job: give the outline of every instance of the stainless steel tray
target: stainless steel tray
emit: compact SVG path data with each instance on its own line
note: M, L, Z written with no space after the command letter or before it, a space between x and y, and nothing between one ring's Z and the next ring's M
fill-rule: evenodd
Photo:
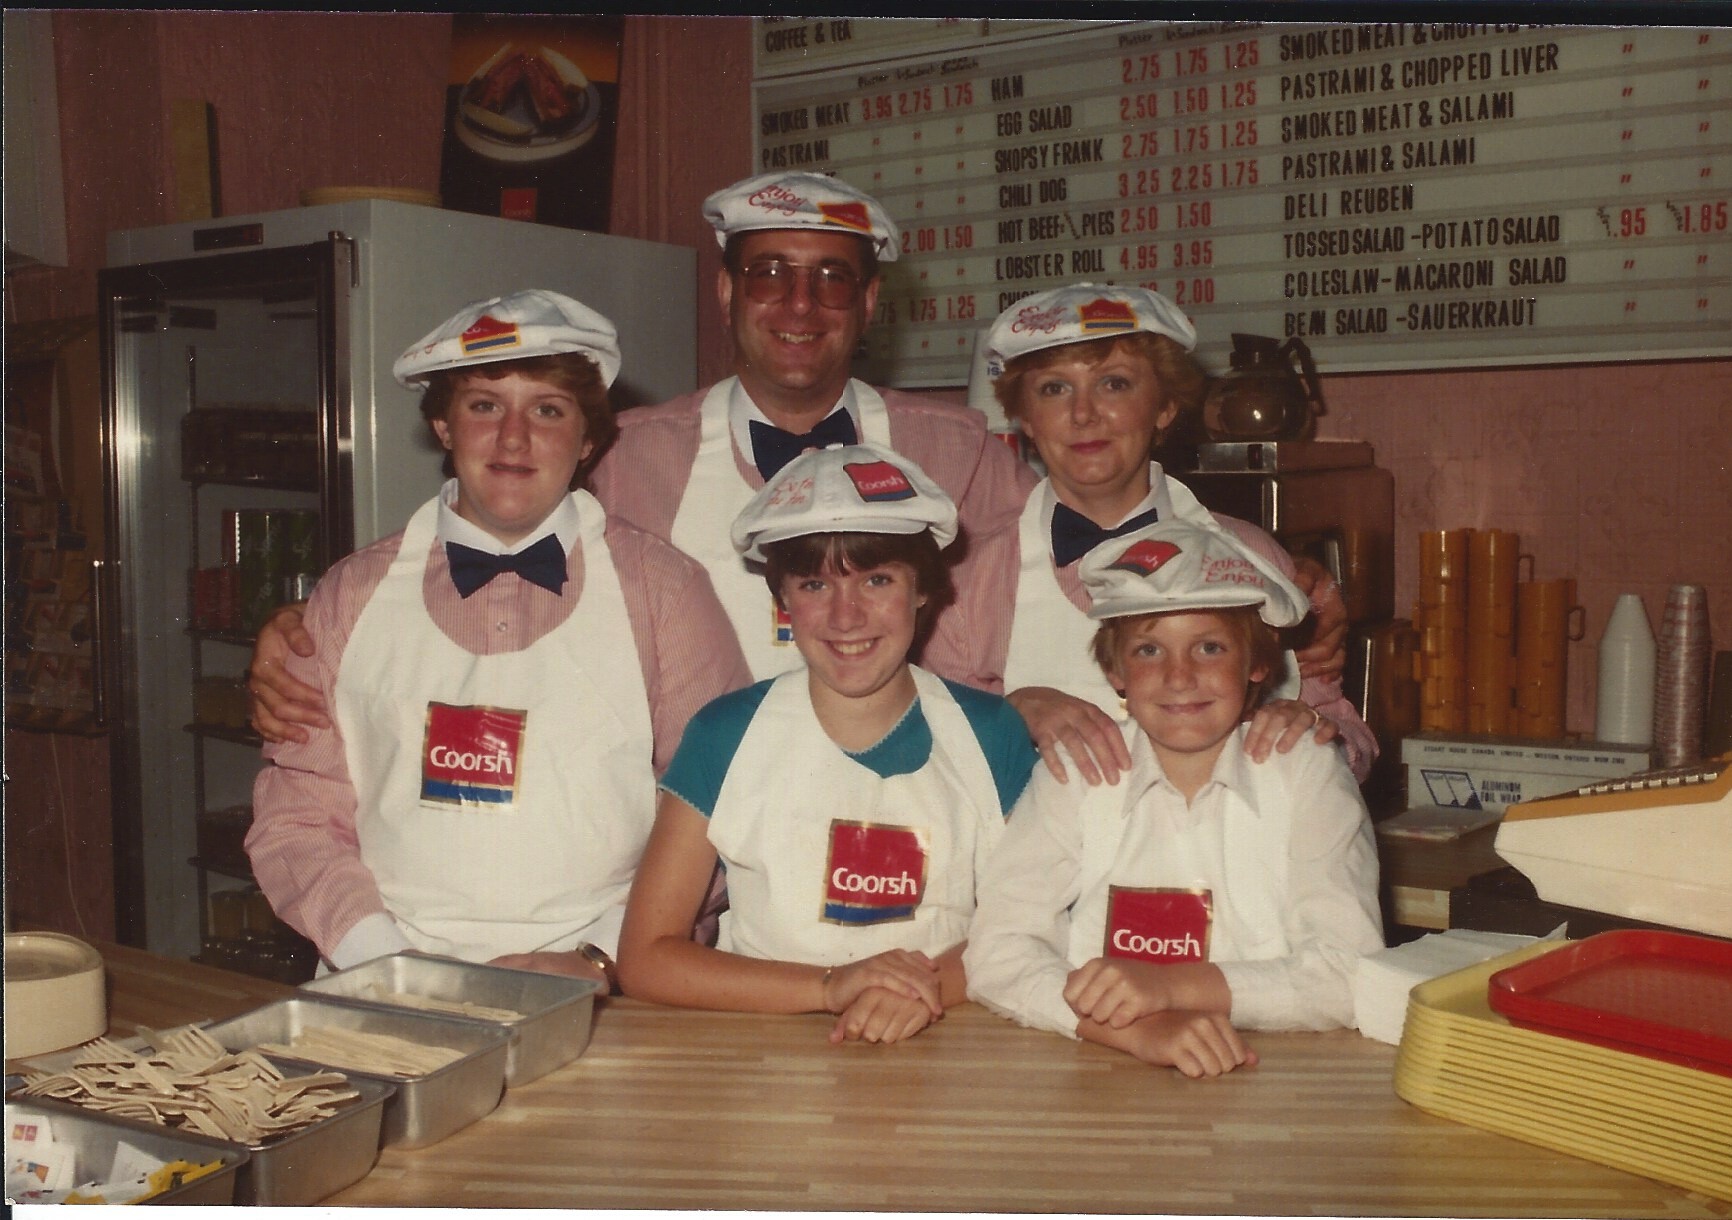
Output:
M126 1124L94 1111L35 1098L7 1099L8 1130L15 1119L41 1119L50 1123L56 1143L73 1148L81 1182L106 1172L121 1141L165 1162L181 1160L200 1165L220 1158L223 1166L196 1179L140 1201L142 1205L229 1205L234 1203L241 1170L251 1157L244 1146L185 1131Z
M451 1017L509 1031L511 1043L506 1062L506 1082L511 1088L532 1081L581 1055L590 1039L595 997L601 986L594 981L401 952L380 958L302 984L302 990L345 1002L408 1011L380 997L399 992L454 1003L467 1002L522 1013L518 1019L498 1022L472 1017Z
M503 1094L509 1036L505 1031L476 1023L392 1009L337 1003L315 995L281 1000L205 1027L205 1032L231 1052L267 1043L288 1044L305 1029L325 1028L391 1035L431 1046L445 1046L462 1052L462 1058L424 1076L403 1078L338 1067L353 1080L391 1085L395 1091L385 1107L380 1137L383 1145L416 1148L433 1144L493 1111ZM296 1057L295 1063L313 1063Z
M245 1154L235 1181L232 1200L236 1205L310 1206L366 1177L377 1159L385 1104L395 1091L394 1086L354 1074L346 1074L360 1096L333 1116L286 1135L252 1145L212 1139L207 1142ZM184 1133L146 1122L100 1115L100 1120L132 1133L168 1135L180 1139ZM9 1100L43 1108L54 1115L93 1116L94 1112L69 1102L36 1097ZM269 1057L286 1075L302 1074L308 1069L303 1063Z

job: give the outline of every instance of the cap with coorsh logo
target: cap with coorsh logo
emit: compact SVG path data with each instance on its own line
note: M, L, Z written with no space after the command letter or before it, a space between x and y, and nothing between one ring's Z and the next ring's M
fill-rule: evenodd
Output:
M1143 288L1092 284L1086 282L1037 293L1017 301L999 315L988 332L987 374L995 380L1010 360L1033 351L1082 341L1143 331L1169 337L1189 351L1196 345L1196 330L1187 315L1163 295Z
M1150 576L1168 561L1181 553L1176 545L1163 539L1145 539L1127 548L1111 566L1114 570L1131 572L1144 577Z
M412 389L431 372L510 359L574 352L589 356L597 365L606 384L611 385L619 371L621 360L616 329L610 320L576 300L550 290L528 289L469 304L401 354L392 367L397 382Z
M941 548L957 537L957 509L948 496L914 462L880 445L862 443L808 451L789 463L762 488L732 524L732 543L748 560L763 560L762 544L815 533L878 533L910 535L929 529Z
M1081 559L1077 573L1093 601L1089 614L1095 621L1150 613L1255 606L1264 622L1276 628L1297 625L1309 611L1308 599L1287 577L1225 530L1178 519L1154 524L1099 545Z
M702 205L703 215L716 231L719 245L735 234L758 230L810 228L854 234L869 239L880 262L891 262L899 256L900 230L879 201L837 179L805 172L779 172L751 177L711 194Z

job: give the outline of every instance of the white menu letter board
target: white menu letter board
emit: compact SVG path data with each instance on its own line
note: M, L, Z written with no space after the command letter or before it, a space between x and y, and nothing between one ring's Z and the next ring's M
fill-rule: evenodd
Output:
M1412 24L1356 25L793 18L756 21L755 166L831 173L877 196L905 229L901 259L888 267L861 374L892 386L965 384L976 332L1022 295L1077 281L1145 284L1171 297L1197 321L1204 365L1224 370L1231 332L1305 337L1324 372L1732 355L1732 29L1552 27Z

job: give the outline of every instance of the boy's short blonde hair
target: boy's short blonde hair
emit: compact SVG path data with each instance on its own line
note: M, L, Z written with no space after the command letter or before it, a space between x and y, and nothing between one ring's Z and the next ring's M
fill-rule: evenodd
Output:
M1150 619L1178 613L1215 615L1222 621L1249 657L1248 672L1264 670L1264 677L1249 682L1245 713L1255 710L1278 684L1284 668L1284 651L1276 630L1261 619L1256 608L1250 605L1206 610L1181 610L1119 617L1103 621L1092 639L1091 650L1094 661L1109 678L1118 666L1119 650L1126 636L1140 624Z

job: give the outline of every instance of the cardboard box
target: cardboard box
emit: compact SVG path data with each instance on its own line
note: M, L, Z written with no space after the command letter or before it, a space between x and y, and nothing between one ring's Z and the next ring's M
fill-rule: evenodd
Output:
M1567 791L1598 780L1623 776L1652 768L1652 754L1647 748L1586 740L1543 740L1467 734L1418 734L1402 739L1402 759L1407 771L1407 807L1434 806L1500 811L1519 802Z

